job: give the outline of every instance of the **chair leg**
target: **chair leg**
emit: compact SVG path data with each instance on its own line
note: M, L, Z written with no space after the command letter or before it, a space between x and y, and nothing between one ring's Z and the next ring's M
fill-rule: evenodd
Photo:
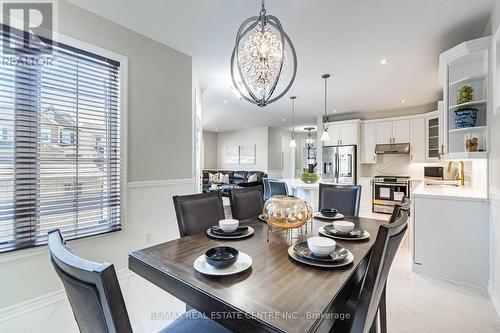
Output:
M380 329L381 333L387 333L387 318L386 299L386 286L385 284L381 297L379 307L380 325Z

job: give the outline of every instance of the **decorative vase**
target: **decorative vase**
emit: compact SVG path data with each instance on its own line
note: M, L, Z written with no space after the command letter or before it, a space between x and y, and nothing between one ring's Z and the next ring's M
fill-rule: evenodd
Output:
M311 219L313 215L313 209L309 204L297 198L292 196L276 195L267 200L264 206L263 213L267 221L267 223L273 227L284 229L292 229L301 227Z
M302 173L300 178L304 183L308 183L311 184L317 182L319 177L318 176L316 173L303 172L305 173Z
M477 118L477 114L478 110L473 108L461 108L463 109L456 110L455 113L455 124L456 128L463 128L474 127L476 124Z
M457 96L457 103L460 104L469 102L473 101L474 97L474 91L472 87L466 85L459 88Z

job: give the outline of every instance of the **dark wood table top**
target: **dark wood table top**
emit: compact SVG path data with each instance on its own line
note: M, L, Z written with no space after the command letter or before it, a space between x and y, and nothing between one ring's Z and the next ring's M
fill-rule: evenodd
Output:
M251 324L253 320L263 331L286 332L312 332L319 324L320 318L331 306L339 292L354 273L359 264L368 254L375 240L379 226L388 222L374 219L346 217L345 219L354 222L359 227L368 231L371 235L370 240L356 241L346 241L338 240L337 243L352 252L355 258L353 263L341 269L321 269L304 265L296 262L288 256L287 250L290 245L285 232L272 232L270 243L266 242L266 224L256 220L243 221L255 228L255 234L250 238L234 241L225 241L208 238L205 232L171 241L134 252L129 255L129 267L133 271L199 310L206 312L223 310L245 315L245 320ZM252 257L253 265L248 271L232 276L218 277L206 276L194 270L193 265L196 258L204 254L207 249L222 245L232 246ZM319 227L328 223L314 220L315 236ZM220 319L231 319L231 314L226 317ZM241 331L249 330L242 325ZM215 314L217 320L222 314Z

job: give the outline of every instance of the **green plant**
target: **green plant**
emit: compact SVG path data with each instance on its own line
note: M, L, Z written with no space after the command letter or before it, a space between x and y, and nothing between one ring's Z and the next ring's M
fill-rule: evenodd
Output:
M303 173L302 173L301 177L300 177L303 182L308 183L315 183L319 178L317 174L315 173L311 173L305 172Z

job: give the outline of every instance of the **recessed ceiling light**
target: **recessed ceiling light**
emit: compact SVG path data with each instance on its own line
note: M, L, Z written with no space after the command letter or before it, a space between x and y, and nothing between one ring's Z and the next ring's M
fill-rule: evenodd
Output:
M249 127L249 124L244 125L247 127Z
M219 128L216 128L215 131L218 132L219 130Z
M333 113L337 113L337 110L333 110Z
M284 118L281 119L282 122L286 122L286 119Z
M223 101L225 105L226 104L229 102L226 100Z
M380 60L380 64L383 65L387 64L388 60L387 58L384 58Z
M401 103L404 104L406 103L406 100L405 99L401 99Z

